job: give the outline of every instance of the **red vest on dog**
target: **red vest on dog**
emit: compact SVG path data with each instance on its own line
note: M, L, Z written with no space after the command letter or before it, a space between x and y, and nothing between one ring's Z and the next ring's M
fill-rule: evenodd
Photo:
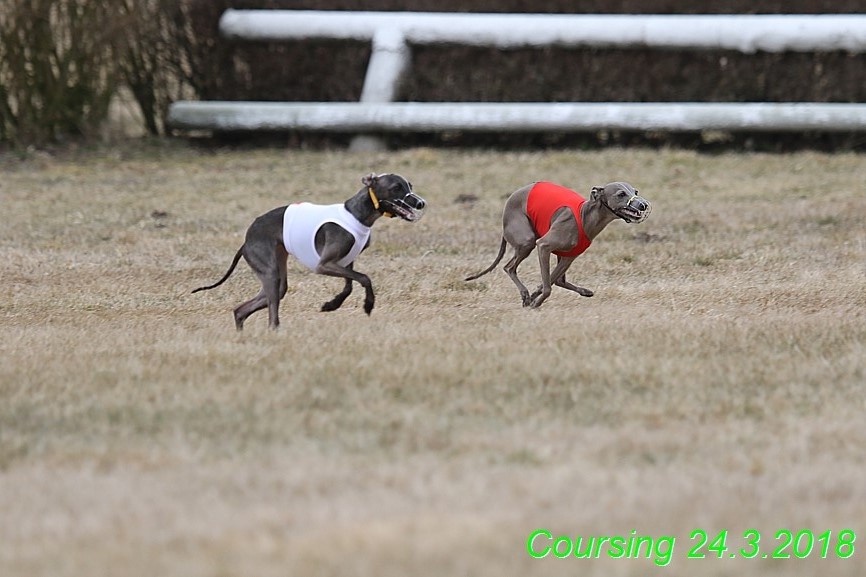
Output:
M587 200L576 192L560 185L542 181L535 184L529 193L527 201L527 213L538 236L542 237L549 231L553 215L559 208L566 207L570 208L575 217L578 230L578 243L568 251L552 251L555 255L563 257L575 257L583 253L590 246L591 241L584 231L580 207Z

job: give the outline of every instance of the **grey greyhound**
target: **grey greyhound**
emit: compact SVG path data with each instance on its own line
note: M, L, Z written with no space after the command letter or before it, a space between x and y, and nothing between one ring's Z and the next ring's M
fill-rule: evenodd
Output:
M566 272L576 258L588 248L594 238L611 222L620 218L627 223L644 222L651 210L651 205L630 183L614 182L601 186L592 187L589 201L571 189L547 182L537 182L525 186L512 193L506 202L503 214L503 230L499 253L493 263L485 270L467 277L466 281L474 280L493 270L503 257L508 243L513 249L513 256L504 266L505 271L518 288L524 306L538 308L550 296L552 284L575 292L586 297L594 296L592 291L572 284L566 280ZM517 276L517 268L537 246L542 283L532 295ZM554 271L550 271L550 254L558 256Z
M365 186L343 204L323 205L302 202L274 209L256 218L247 230L244 244L239 248L226 274L215 284L194 289L192 293L217 287L229 278L242 256L261 280L262 288L258 295L236 307L233 314L237 330L242 330L244 322L252 313L268 307L269 327L275 330L279 325L279 303L287 291L287 256L291 254L316 273L345 279L344 289L321 307L322 311L336 311L351 293L353 281L362 285L366 292L363 310L369 315L374 307L375 297L371 281L367 275L354 270L354 260L370 243L370 227L381 217L398 217L411 222L420 220L427 202L413 192L411 183L401 176L394 174L370 174L360 179Z

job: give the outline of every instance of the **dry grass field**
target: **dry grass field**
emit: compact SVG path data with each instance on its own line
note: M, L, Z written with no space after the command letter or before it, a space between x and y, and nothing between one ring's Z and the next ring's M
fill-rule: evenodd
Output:
M856 154L700 154L679 150L493 152L417 149L385 154L276 150L202 152L171 144L149 143L61 157L0 158L0 574L5 577L396 576L862 576L866 560L866 159ZM191 296L189 290L221 277L254 216L292 200L343 201L368 171L393 171L407 176L431 206L421 222L380 221L356 268L372 275L378 306L367 318L358 289L337 313L316 312L343 282L313 275L293 264L279 332L268 331L266 313L251 316L243 333L235 333L230 309L258 291L257 281L245 264L220 288ZM612 180L631 180L655 206L643 225L612 224L573 266L569 279L597 292L590 300L558 288L540 310L523 309L515 288L500 269L471 284L461 278L488 265L496 254L503 198L514 188L543 178L582 190ZM675 537L665 568L662 554L619 559L602 549L598 559L530 557L525 543L537 528L559 535ZM694 530L730 532L722 558L703 546L704 559L688 558ZM762 558L785 543L773 537L778 530L812 531L815 546L807 556L808 532L785 550L791 559ZM837 538L844 528L855 532L854 556L840 560ZM743 558L750 528L762 535L757 558ZM538 280L534 256L520 270L532 287ZM819 535L832 530L824 559Z

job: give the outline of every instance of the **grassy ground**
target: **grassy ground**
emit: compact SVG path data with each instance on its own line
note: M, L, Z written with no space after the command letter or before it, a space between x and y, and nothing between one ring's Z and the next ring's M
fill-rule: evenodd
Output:
M374 155L276 150L206 153L153 144L55 159L0 160L0 323L0 574L11 576L471 576L645 575L658 572L669 576L862 575L866 553L866 227L866 165L861 155L701 155L685 151L626 150L494 153L421 149ZM280 332L268 332L264 312L251 317L243 334L234 332L230 309L259 290L245 264L219 289L190 296L189 290L220 278L255 215L296 199L339 202L360 187L359 178L368 171L394 171L407 176L431 205L421 223L379 222L357 268L370 274L379 298L371 318L363 314L359 290L335 313L316 312L342 285L292 266ZM499 269L471 284L460 279L492 262L498 246L501 206L511 189L542 178L583 190L613 180L631 180L655 205L650 220L640 225L612 224L573 266L570 279L597 292L591 300L558 289L539 311L522 309L516 289ZM675 537L667 568L662 553L641 558L531 559L525 548L529 534L542 527L554 535ZM826 560L819 541L805 559L762 559L784 543L775 532L832 531ZM703 546L704 560L688 558L693 530L730 531L723 559ZM837 533L846 528L857 534L852 558L838 559ZM758 558L742 558L749 528L762 533ZM537 283L537 264L531 258L521 270L531 287ZM454 202L460 194L477 195L476 202Z

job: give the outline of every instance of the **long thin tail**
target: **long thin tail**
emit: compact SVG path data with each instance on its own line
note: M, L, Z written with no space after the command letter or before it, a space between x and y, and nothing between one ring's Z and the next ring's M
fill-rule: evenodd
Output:
M506 241L504 236L501 241L499 252L496 258L492 264L487 268L482 271L467 277L463 280L468 281L474 280L490 272L496 267L503 257L506 250Z
M237 265L242 255L243 245L237 252L228 270L222 278L214 284L197 288L191 292L194 293L204 290L209 290L217 287L224 283L229 277L233 272Z

